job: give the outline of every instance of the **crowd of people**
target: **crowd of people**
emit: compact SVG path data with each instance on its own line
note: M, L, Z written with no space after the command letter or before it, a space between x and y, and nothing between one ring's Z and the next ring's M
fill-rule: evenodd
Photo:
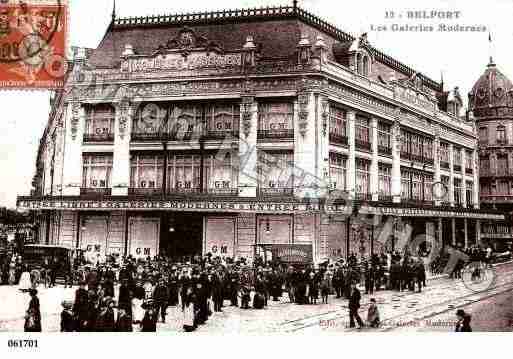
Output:
M73 301L62 301L61 331L156 331L158 321L165 323L168 307L175 307L182 311L184 331L193 331L208 321L213 313L222 311L226 302L243 309L263 309L272 301L286 300L301 305L327 304L331 294L348 300L350 311L350 326L364 326L358 312L361 295L357 284L365 288L365 293L371 295L376 291L387 289L402 290L413 290L416 285L419 291L424 285L426 277L423 262L418 258L394 253L377 255L367 258L351 254L347 260L321 264L315 268L312 264L291 266L278 260L265 262L259 256L250 266L245 260L207 256L191 258L187 261L179 262L164 258L135 259L131 257L123 258L119 267L110 260L103 264L86 264L78 260L70 268L70 272L63 277L65 286L71 286L70 277L78 286ZM29 284L22 284L26 272L22 272L19 286L37 300L38 275L29 275ZM32 330L32 323L40 323L41 318L38 306L32 302L26 317L26 330ZM369 315L369 325L376 326L379 322L379 315L375 302Z
M293 266L282 262L278 259L266 262L259 256L250 266L245 259L220 258L210 255L193 257L179 261L161 257L136 259L129 256L124 258L108 258L105 263L87 264L83 258L77 258L65 269L49 257L42 269L29 271L21 256L14 256L7 261L7 283L18 285L21 291L29 293L31 300L26 314L25 331L41 331L41 318L37 290L40 285L55 286L57 273L62 274L60 282L67 286L78 285L73 300L62 301L61 331L87 331L91 332L114 331L156 331L158 321L165 323L169 306L182 313L183 331L193 331L208 321L213 313L222 311L227 302L242 309L264 309L272 301L284 300L301 305L327 304L331 295L348 300L350 327L365 326L358 313L361 297L359 287L372 297L375 292L385 289L399 291L421 291L426 285L426 270L422 258L403 253L374 254L370 257L351 255L345 260L322 263L315 267L311 264ZM379 311L375 301L371 297L366 324L372 327L379 326Z

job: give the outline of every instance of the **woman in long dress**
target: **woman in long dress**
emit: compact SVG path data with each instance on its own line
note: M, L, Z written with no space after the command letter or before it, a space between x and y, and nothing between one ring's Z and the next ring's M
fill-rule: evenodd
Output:
M184 295L183 312L184 317L183 320L183 329L187 332L191 332L195 330L197 326L195 320L195 306L196 298L191 287L187 287L185 297Z
M37 296L37 289L28 289L31 299L26 314L25 319L24 332L41 332L41 318L40 305L39 300Z
M27 266L24 266L24 268L20 278L19 285L18 287L20 291L25 292L27 292L31 287L32 289L32 283L30 273Z

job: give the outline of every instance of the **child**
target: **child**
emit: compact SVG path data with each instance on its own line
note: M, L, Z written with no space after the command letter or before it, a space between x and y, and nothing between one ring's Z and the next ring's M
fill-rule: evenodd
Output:
M370 305L368 309L368 313L367 318L368 324L371 328L375 328L379 327L380 323L379 312L378 308L376 304L376 300L372 297L370 300Z
M61 332L72 332L76 331L77 327L75 319L72 310L73 303L69 301L63 301L61 304L63 308L62 312L61 313L61 322L60 326L61 328Z
M322 303L324 304L328 304L328 297L330 290L329 275L330 274L326 273L321 283L321 289Z

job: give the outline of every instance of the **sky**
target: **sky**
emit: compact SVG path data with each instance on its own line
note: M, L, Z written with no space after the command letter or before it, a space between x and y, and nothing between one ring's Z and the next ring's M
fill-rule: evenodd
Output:
M384 1L360 0L356 1L324 0L298 0L299 6L331 23L339 28L356 36L367 31L369 43L434 80L440 80L441 72L447 89L458 86L464 98L485 69L491 53L500 71L513 80L513 0L468 1L464 0L388 0ZM34 171L38 144L48 119L49 105L49 92L40 90L27 90L9 91L0 89L0 207L15 208L17 195L29 194ZM121 17L180 13L202 11L292 4L292 0L219 0L215 1L197 0L178 1L160 0L135 1L131 0L116 0L116 14ZM70 5L68 45L95 48L101 40L110 21L113 0L73 0ZM487 27L485 32L467 32L463 31L445 32L437 31L440 24L482 27ZM432 26L435 31L394 31L394 24L414 26ZM435 14L434 18L421 19L407 17L410 11L428 15ZM493 40L490 45L489 32Z

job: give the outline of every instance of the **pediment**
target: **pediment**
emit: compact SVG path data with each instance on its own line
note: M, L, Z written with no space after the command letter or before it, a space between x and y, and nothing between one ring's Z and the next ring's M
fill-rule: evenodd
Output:
M186 27L181 28L176 36L170 39L165 43L160 45L156 50L156 54L164 54L170 52L180 52L186 55L192 51L203 51L221 53L225 52L220 44L214 41L209 40L206 36L199 34L193 29L185 26Z

